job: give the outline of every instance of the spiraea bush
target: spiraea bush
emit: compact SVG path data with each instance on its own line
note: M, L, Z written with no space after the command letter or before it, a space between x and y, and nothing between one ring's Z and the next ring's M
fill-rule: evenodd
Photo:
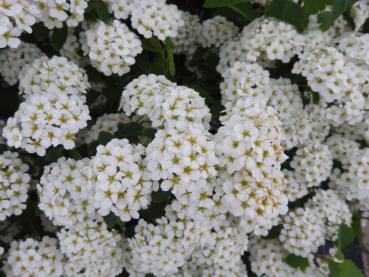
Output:
M116 276L199 277L208 276L225 277L364 277L363 259L365 251L363 224L369 213L369 0L14 0L0 0L0 276L19 277L112 277Z

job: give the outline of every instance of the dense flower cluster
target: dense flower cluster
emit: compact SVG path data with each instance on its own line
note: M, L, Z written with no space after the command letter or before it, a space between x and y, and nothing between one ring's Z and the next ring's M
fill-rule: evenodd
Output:
M124 24L115 19L112 25L108 25L103 22L99 22L86 31L86 45L88 49L88 55L91 61L91 64L104 74L108 76L112 74L122 75L128 73L130 70L130 66L135 63L135 56L142 52L141 42L135 34L129 30L129 28Z
M127 139L118 140L114 139L105 146L101 145L97 147L97 152L92 162L93 172L97 175L95 193L95 204L98 209L98 213L105 216L112 212L119 217L123 221L128 221L132 218L139 218L138 211L147 207L150 202L151 194L154 185L150 178L146 178L143 174L145 167L142 161L142 157L144 153L144 147L141 145L130 145Z
M131 17L132 27L134 28L142 35L146 38L150 38L154 36L163 41L168 37L176 37L179 28L183 26L184 22L181 17L181 13L175 5L167 4L165 0L139 0L133 2L131 13Z
M26 201L28 197L28 191L30 184L31 179L29 174L27 173L29 166L23 162L19 157L18 153L14 152L7 151L0 155L0 221L4 221L6 217L13 215L17 215L21 214L26 207Z
M122 94L121 102L120 106L128 117L133 113L142 116L147 116L151 121L153 127L163 126L168 127L185 128L194 125L199 125L208 129L211 115L208 108L205 104L204 99L195 91L187 87L177 85L171 82L163 76L151 75L142 75L128 84Z
M64 21L70 27L76 27L79 23L83 21L85 11L88 5L88 0L37 0L37 6L41 13L40 15L40 19L44 24L47 28L51 29L56 28L61 28Z
M9 255L5 264L4 269L7 275L17 277L25 276L56 277L61 277L63 273L63 258L58 248L56 239L45 236L40 242L30 238L23 241L13 241L9 250Z
M4 49L0 54L0 74L9 85L15 85L19 81L20 73L28 66L32 64L35 59L40 58L42 54L41 50L32 44L23 42L18 48L12 48Z
M29 66L21 77L20 82L20 91L24 95L25 101L21 103L20 107L13 117L8 119L7 124L3 131L3 135L7 140L8 145L18 148L22 148L31 153L36 153L41 156L45 155L45 150L51 146L56 146L62 144L65 148L70 149L74 147L75 134L87 125L87 120L90 118L88 108L85 104L85 94L89 86L86 75L83 70L63 57L54 56L53 58L49 59L44 56L34 61L31 66Z
M3 0L0 4L0 49L8 46L12 48L15 48L19 46L21 42L19 38L23 31L30 33L32 32L31 26L36 23L36 20L40 12L38 8L37 1L21 0L13 1L15 0Z

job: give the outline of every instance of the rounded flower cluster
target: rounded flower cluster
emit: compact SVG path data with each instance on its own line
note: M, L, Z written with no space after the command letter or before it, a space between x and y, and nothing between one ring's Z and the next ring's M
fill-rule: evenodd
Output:
M358 201L359 203L365 211L369 211L368 199L369 201L369 189L368 191L369 183L369 149L364 149L366 150L361 150L351 156L350 160L347 166L345 171L336 173L333 179L332 188L337 190L340 195L345 198L349 201Z
M97 223L91 222L82 229L62 229L57 235L59 241L61 253L65 255L64 276L69 277L79 276L84 277L97 276L106 277L117 276L122 272L123 268L121 262L123 256L123 252L120 246L122 238L116 231L109 231L105 223Z
M215 168L218 162L215 152L215 143L211 140L212 136L201 129L192 128L189 130L180 130L172 129L158 130L153 141L147 146L145 162L147 169L146 173L149 178L156 181L162 180L160 186L163 191L171 191L181 203L193 208L198 208L198 211L193 213L193 217L203 209L211 210L213 203L211 197L213 189L210 183L215 176L217 172Z
M129 249L131 252L130 266L135 273L139 276L149 272L159 277L170 276L178 271L178 268L183 266L191 255L196 245L198 238L198 227L192 223L187 223L179 221L170 221L167 217L163 217L156 220L156 225L140 220L135 228L135 236L128 241Z
M287 251L296 255L304 257L308 257L312 253L317 252L319 246L324 245L324 234L325 236L324 224L322 218L317 214L316 210L309 208L299 208L289 212L287 216L283 220L283 227L280 234L279 238L282 242L283 246Z
M96 211L94 199L95 179L90 163L90 159L87 158L77 161L63 157L45 168L43 174L37 187L40 200L39 207L54 224L67 227L72 227L77 225L82 222L92 219L98 218Z
M37 0L37 6L41 13L40 15L40 19L44 24L47 28L51 29L56 28L62 28L64 21L70 27L75 27L84 20L84 13L87 8L88 4L88 0Z
M369 48L367 44L367 42L369 38L369 34L363 34L357 33L355 34L351 33L350 33L342 35L343 36L338 39L338 44L337 48L349 58L360 64L363 63L367 65L369 64L369 54L368 52Z
M285 183L284 190L284 191L290 203L298 199L303 197L309 193L308 186L306 186L305 182L301 182L301 181L295 172L296 171L291 171L287 169L283 170Z
M129 30L129 28L123 23L115 19L111 25L100 22L94 25L86 31L86 45L88 49L88 55L92 65L105 75L109 76L113 74L116 74L120 76L130 72L130 66L135 63L135 58L142 50L141 42L135 34Z
M318 190L315 196L307 202L307 207L310 207L315 210L316 214L323 220L324 224L324 228L326 233L325 236L326 239L333 241L337 240L338 232L339 229L342 224L349 226L351 225L351 218L352 216L349 208L345 201L340 198L333 190Z
M7 124L3 131L3 135L7 140L8 145L18 148L22 148L31 153L36 153L41 156L45 155L46 149L52 146L63 145L66 149L70 149L74 147L75 134L81 129L87 126L87 121L90 118L88 108L85 104L86 99L83 94L87 92L89 85L87 78L83 70L63 57L54 57L50 59L43 57L34 61L32 65L27 68L20 80L20 90L26 99L21 104L14 116L8 119Z
M113 138L106 146L100 145L97 148L97 152L92 162L93 170L97 176L94 201L98 209L98 213L105 216L112 212L123 221L128 221L132 218L139 218L138 210L147 208L151 200L151 193L154 188L154 183L148 179L143 174L145 167L142 161L142 157L144 153L144 147L141 145L130 145L127 139L118 140Z
M221 167L225 169L222 175L222 188L225 194L222 201L232 215L240 217L247 232L253 231L257 234L266 234L269 229L278 222L278 216L287 212L287 199L283 192L283 176L280 167L285 158L280 143L279 123L271 107L255 104L251 101L245 100L236 102L241 109L232 110L228 112L229 118L225 117L215 137L217 143L216 148Z
M7 151L0 155L0 221L4 220L8 217L12 215L20 215L26 207L26 201L28 198L28 190L30 186L30 176L27 172L29 168L29 166L23 162L19 157L18 153L14 152Z
M248 98L262 103L267 101L271 95L269 72L265 70L258 64L254 63L250 63L236 62L233 66L225 71L223 75L224 80L220 85L222 96L222 100L223 104L227 107L231 107L235 106L235 102L240 99Z
M63 256L57 248L57 240L46 236L45 235L40 242L30 238L23 241L13 241L9 250L9 254L4 267L7 276L21 277L25 276L56 277L61 277L63 274Z
M200 18L196 15L191 14L188 12L182 12L181 16L184 22L184 25L178 29L177 36L173 38L173 42L175 45L174 49L175 53L191 55L195 52L198 45L198 38L197 33L201 27Z
M151 120L153 128L162 126L166 127L185 128L196 125L208 129L211 116L208 108L205 103L204 99L194 90L183 86L179 86L169 81L164 76L151 74L149 75L142 75L128 84L122 93L120 106L128 117L133 113L146 116Z
M31 26L36 23L37 18L39 15L39 11L35 2L38 1L20 0L15 1L13 0L2 0L0 3L0 49L8 46L12 48L16 48L20 45L21 41L19 38L24 30L29 33L33 32L32 31Z
M133 6L136 0L102 0L107 3L109 10L110 13L114 13L113 14L116 19L127 19L131 13Z
M142 35L146 38L150 38L153 36L157 37L159 40L164 41L168 37L176 37L179 28L183 26L184 22L181 17L181 13L175 5L170 4L166 4L166 0L139 0L133 2L132 10L131 11L132 15L131 17L132 27L138 31Z
M359 147L360 147L359 143L354 140L350 139L343 135L338 134L334 134L328 138L325 143L329 148L332 154L333 159L337 160L338 161L345 167L350 164L350 162L351 158L359 152Z
M315 266L315 261L311 261L308 267L303 270L299 268L295 268L289 265L285 262L285 258L288 253L282 246L280 242L276 239L270 240L254 239L251 244L251 250L250 248L251 258L251 268L254 273L258 276L279 277L294 276L299 277L323 277L328 276L322 272L320 267Z
M202 27L197 31L200 33L198 36L199 43L202 47L207 48L214 47L219 48L228 41L232 40L236 36L239 31L237 27L233 22L229 21L223 16L216 16L206 20L202 22Z
M265 18L261 19L257 19L243 29L240 40L239 40L244 49L248 52L246 54L248 61L253 62L259 61L261 62L265 61L270 63L272 61L279 60L285 63L289 62L290 60L302 50L303 42L303 38L292 25L272 18Z
M321 144L308 144L298 149L296 153L291 162L291 167L294 169L296 176L300 182L305 184L309 187L314 187L319 186L321 182L327 180L331 173L333 165L333 158L328 146Z
M14 49L12 48L4 49L0 54L0 74L9 85L15 85L19 80L19 76L22 70L27 66L31 65L35 59L39 58L42 54L41 50L36 46L29 43L23 42L19 47Z

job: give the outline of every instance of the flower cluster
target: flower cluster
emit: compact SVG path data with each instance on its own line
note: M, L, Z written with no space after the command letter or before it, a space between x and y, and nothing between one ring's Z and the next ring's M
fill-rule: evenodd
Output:
M147 207L151 200L151 195L154 185L151 179L147 178L143 174L145 167L142 161L142 156L144 153L144 147L141 145L131 145L127 139L118 140L113 138L106 146L101 145L97 147L97 152L92 162L92 166L93 172L97 175L94 201L100 215L107 216L111 211L123 221L128 221L132 218L139 218L138 211Z
M28 198L28 191L30 184L31 179L29 174L27 173L29 166L23 162L19 157L18 153L14 152L7 151L0 155L0 221L4 221L6 217L13 215L17 215L21 214L26 207L26 202Z
M56 239L45 236L40 242L30 238L22 241L13 241L9 250L9 254L4 267L7 276L22 277L20 276L61 277L63 274L63 258L58 248Z
M21 0L13 1L15 0L3 0L0 4L0 49L8 46L12 48L16 48L20 45L21 41L19 38L24 30L29 33L33 32L31 28L34 23L35 24L40 11L38 9L37 1Z
M131 17L132 27L135 29L146 38L150 38L153 36L157 37L159 40L163 41L169 37L176 37L179 28L183 26L184 22L181 17L181 13L175 5L170 4L166 4L166 0L137 0L139 1L134 1L131 10Z
M211 115L208 108L205 104L204 99L195 91L187 87L177 85L171 82L163 76L149 74L151 75L142 75L128 84L122 93L121 103L120 106L128 117L133 113L146 116L151 120L153 127L165 126L166 127L185 128L189 126L197 125L208 129Z
M84 14L88 4L88 0L38 0L34 2L36 2L37 6L40 11L40 19L44 24L47 28L51 29L56 28L62 28L64 21L70 27L75 27L84 20Z
M95 178L93 171L90 165L91 161L87 158L77 161L70 159L66 159L63 157L56 162L44 168L43 174L37 187L40 200L39 207L54 224L67 227L72 227L82 222L94 219L98 219L94 200Z
M57 234L60 246L60 251L65 257L64 276L70 277L77 276L85 277L94 276L110 277L119 275L123 269L121 263L123 256L123 252L120 246L122 238L116 231L109 231L105 223L89 222L84 228L76 230L77 229L63 229L59 232Z
M123 23L115 19L112 24L108 25L103 22L100 22L94 25L86 31L86 45L88 49L87 53L90 59L92 65L104 74L108 76L112 74L116 74L120 76L129 72L130 70L130 66L135 63L135 58L142 50L141 42L135 34L129 30L129 28Z
M225 17L221 16L216 16L202 22L201 28L198 32L200 33L198 39L199 39L199 43L202 47L206 48L213 47L219 48L228 41L232 40L238 32L238 28L232 22L228 21Z
M87 78L83 70L63 57L54 56L51 60L43 56L32 63L21 77L20 82L20 90L26 99L21 104L18 110L13 117L8 119L7 124L3 131L3 135L7 140L8 145L18 148L22 148L31 153L36 153L41 156L45 155L45 150L51 146L63 145L66 149L70 149L74 147L75 134L87 125L87 120L90 118L88 108L85 104L85 97L83 94L87 92L89 85Z
M19 81L20 73L28 66L32 64L34 60L41 57L42 53L40 49L36 46L32 44L23 42L19 47L14 49L12 48L4 49L0 54L0 74L9 85L15 85Z

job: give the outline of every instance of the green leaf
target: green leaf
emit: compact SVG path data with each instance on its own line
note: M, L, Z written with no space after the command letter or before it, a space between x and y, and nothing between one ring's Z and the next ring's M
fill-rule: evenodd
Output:
M95 0L95 3L94 8L97 15L99 19L106 23L109 21L110 17L108 9L105 3L101 0Z
M308 21L308 17L303 8L291 0L272 0L268 6L266 11L266 15L271 17L275 17L286 22L291 24L295 26L298 31L301 32L305 29Z
M68 34L68 29L66 25L64 24L63 23L63 27L59 29L54 29L50 38L50 43L54 50L58 52L63 46L67 38Z
M304 270L309 266L309 262L308 259L303 257L292 254L290 254L286 256L284 260L287 264L294 268L301 268L299 269Z
M333 0L333 6L331 11L325 11L318 14L318 21L320 24L320 28L323 32L324 31L328 30L334 23L338 17L351 8L351 6L358 0Z
M156 37L153 37L149 39L143 39L141 40L142 42L143 49L150 52L159 53L163 53L164 51L162 46L160 42Z
M344 260L344 262L339 264L331 262L329 263L329 267L331 275L331 277L364 277L364 276L361 271L357 267L351 260Z
M121 138L123 138L136 137L141 135L143 129L142 125L138 124L139 123L131 122L133 123L123 124L119 124L118 127L117 135Z
M38 23L32 26L32 32L35 36L38 42L40 42L46 39L49 35L50 31L49 29L45 27L43 23Z
M225 7L236 4L246 2L246 0L206 0L203 6L203 7L208 8L216 8Z
M158 190L160 191L153 192L151 196L152 196L152 201L155 203L163 203L169 199L170 199L171 194L170 191L166 191Z
M317 13L317 12L322 10L328 5L330 1L328 0L304 0L303 4L304 3L303 7L306 13L310 15L313 14Z
M118 217L114 214L113 213L109 213L107 216L103 217L104 222L108 225L107 226L109 229L114 227L120 220L119 217Z
M231 5L230 5L227 7L242 15L246 20L250 21L254 20L257 16L256 12L253 8L250 2L245 2L247 3L239 3Z
M170 38L166 38L165 42L166 52L166 59L168 70L170 75L173 76L175 75L175 70L174 53L174 44Z
M355 238L355 234L354 230L350 227L346 225L342 224L339 229L338 234L338 246L341 250L342 249L349 245Z
M75 160L79 160L82 159L82 155L80 154L78 150L74 149L67 151L67 155Z
M98 140L99 144L104 145L105 145L111 140L114 138L114 135L110 133L105 131L101 131L98 136Z
M46 154L45 159L50 163L55 162L60 158L63 156L63 148L60 146L56 147L55 147L48 150Z

